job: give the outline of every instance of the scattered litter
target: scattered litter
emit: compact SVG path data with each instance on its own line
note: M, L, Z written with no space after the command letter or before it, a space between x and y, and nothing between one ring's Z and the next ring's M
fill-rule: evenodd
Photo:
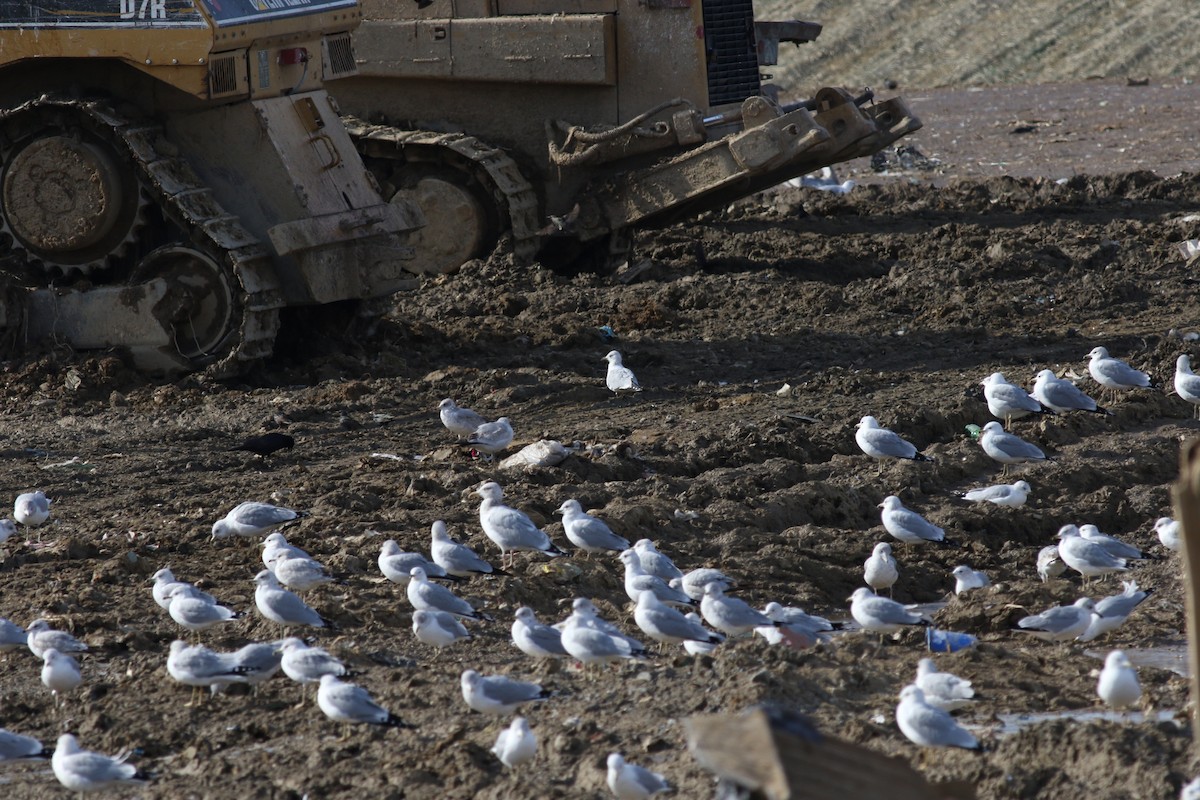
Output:
M620 282L624 284L629 284L652 267L653 263L646 258L635 265L630 265L627 261L615 272L614 277Z
M982 430L981 427L975 424L969 424L964 427L972 440L978 440Z
M937 630L931 626L926 629L926 644L930 652L941 652L952 653L973 646L977 641L977 637L970 634L958 632Z
M70 391L77 391L82 385L83 381L81 376L78 371L71 367L68 371L65 377L64 382L65 387Z
M784 383L780 389L774 393L778 396L790 396L793 387L788 383Z
M1196 260L1197 256L1200 256L1200 239L1191 239L1178 243L1177 246L1183 258L1187 261L1189 265Z
M398 461L404 461L407 460L403 457L395 454L378 452L370 453L370 458Z
M604 325L597 328L598 331L603 341L610 341L616 338L615 332L611 326L607 325Z
M500 469L518 468L527 466L542 467L551 467L560 464L570 455L571 451L559 442L552 440L541 440L528 445L499 463Z
M67 467L78 470L94 471L94 467L90 462L83 461L80 457L76 456L64 461L43 465L40 469L47 470L63 467Z
M684 511L680 509L674 509L674 518L683 521L693 521L699 518L699 513L694 511Z
M820 420L814 417L797 413L789 413L784 416L788 419L800 421L812 424L819 423Z

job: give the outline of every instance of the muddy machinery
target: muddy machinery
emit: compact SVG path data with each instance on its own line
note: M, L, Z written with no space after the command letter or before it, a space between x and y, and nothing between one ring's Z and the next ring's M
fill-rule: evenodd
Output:
M420 233L453 261L485 254L500 233L510 232L518 256L541 252L545 261L582 256L612 265L626 255L630 231L666 224L828 165L877 152L921 124L899 98L876 102L870 90L856 94L825 87L806 100L780 106L778 88L764 82L762 68L776 63L780 42L811 42L822 30L817 23L755 21L752 0L362 0L364 20L353 36L359 70L330 83L364 158L388 196L420 204L431 223Z
M15 343L48 338L78 349L126 347L140 368L167 371L207 369L227 375L271 353L282 309L383 297L413 283L414 275L455 267L415 248L410 235L424 223L419 209L397 197L386 203L358 155L322 82L355 69L350 34L360 15L354 0L0 0L0 273L0 330Z

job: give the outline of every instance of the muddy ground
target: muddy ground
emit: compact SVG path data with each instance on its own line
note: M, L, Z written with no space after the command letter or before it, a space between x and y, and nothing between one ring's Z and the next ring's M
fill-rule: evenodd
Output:
M1041 367L1085 377L1086 353L1100 344L1169 385L1178 354L1197 354L1197 281L1174 244L1197 235L1200 177L1119 171L1063 181L902 172L840 197L788 189L641 239L652 266L629 286L600 275L566 276L496 255L399 297L394 314L354 342L294 333L280 358L242 380L153 382L130 372L117 357L60 353L3 362L1 483L11 494L40 487L55 500L41 550L10 539L0 571L0 614L23 624L43 615L89 642L84 685L57 717L33 656L21 650L0 660L0 725L51 742L64 727L103 752L135 747L134 761L157 776L135 794L146 798L307 797L477 798L605 796L603 761L612 750L665 773L683 797L710 797L713 782L686 751L681 725L685 717L777 702L807 715L825 732L907 760L932 779L970 781L981 797L1172 798L1193 774L1185 681L1167 668L1140 670L1149 706L1176 716L1157 723L1052 721L1001 736L997 714L1094 709L1097 657L1112 649L1179 645L1184 624L1179 566L1150 531L1155 518L1168 514L1180 443L1200 431L1188 404L1162 390L1132 392L1111 403L1112 417L1064 416L1015 423L1058 461L1015 470L1034 490L1023 509L975 508L955 493L1002 479L965 428L988 422L987 408L967 393L994 370L1026 385ZM959 562L990 573L995 587L951 602L934 616L939 627L977 634L978 647L938 658L939 665L973 680L981 699L961 716L987 743L987 753L921 751L902 737L892 719L897 694L926 650L915 634L883 646L852 632L807 652L739 640L702 659L675 652L589 680L572 669L534 665L508 642L513 610L527 603L543 618L562 619L573 596L593 596L607 617L629 626L617 559L519 557L512 575L474 581L461 591L498 619L471 627L475 640L435 653L413 640L408 602L374 566L383 539L425 551L434 519L490 557L499 555L478 528L476 485L493 478L565 548L554 508L574 496L629 538L651 537L683 567L715 566L742 581L741 596L758 605L775 600L841 619L874 543L886 540L876 504L893 492L947 530L952 546L899 549L898 600L929 603L946 598ZM312 637L365 672L357 680L417 730L340 732L281 675L252 695L236 689L198 709L165 673L166 647L181 631L151 600L148 576L166 564L248 616L202 639L220 650L281 635L252 611L258 550L209 541L211 522L245 499L271 501L312 512L287 534L347 582L315 590L311 602L339 625ZM1042 585L1033 570L1036 553L1065 522L1092 522L1158 556L1132 570L1139 585L1156 591L1123 628L1085 647L1044 644L1008 631L1021 616L1082 595L1078 576ZM499 724L465 709L457 676L466 667L541 681L556 696L526 712L541 742L535 767L509 775L489 753ZM519 446L545 437L587 446L558 467L508 471L473 459L439 424L435 406L444 397L514 422ZM914 441L935 463L876 465L857 451L852 432L865 413ZM0 771L6 798L62 794L45 764ZM293 434L297 447L266 463L225 448L268 428ZM604 352L619 348L646 391L616 400L604 388ZM1090 590L1095 598L1120 590L1112 577Z

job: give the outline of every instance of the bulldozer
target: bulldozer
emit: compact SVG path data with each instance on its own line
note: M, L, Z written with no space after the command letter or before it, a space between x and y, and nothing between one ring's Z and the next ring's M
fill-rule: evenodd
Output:
M10 348L41 340L79 350L122 348L140 369L167 373L206 369L219 376L235 374L272 353L283 309L327 306L385 297L414 284L421 274L454 268L411 240L425 220L416 203L381 196L323 83L356 70L350 31L361 21L356 0L0 0L0 273L0 331Z
M510 236L517 257L607 270L629 260L634 232L672 223L821 168L880 151L922 125L900 98L877 101L871 89L820 88L811 97L782 104L783 91L763 70L777 63L781 43L803 44L818 38L822 25L810 21L756 21L752 0L362 0L363 22L353 35L359 69L330 81L355 143L386 197L418 205L431 223L417 234L453 262L486 255L500 236Z

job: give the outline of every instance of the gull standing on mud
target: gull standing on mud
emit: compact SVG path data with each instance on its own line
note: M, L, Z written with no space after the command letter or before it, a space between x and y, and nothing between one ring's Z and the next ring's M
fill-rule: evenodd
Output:
M926 657L919 660L915 685L923 691L927 703L948 712L960 709L971 704L975 694L970 681L961 678L951 673L939 671L931 658Z
M1059 540L1058 551L1060 557L1066 566L1080 573L1084 578L1085 584L1092 578L1115 572L1126 571L1126 559L1114 556L1101 545L1083 538L1077 526L1069 524L1061 527L1056 535Z
M891 545L885 542L880 542L874 546L872 554L864 563L864 581L877 595L880 589L888 589L890 598L892 594L892 588L899 575L898 567L892 553Z
M51 752L36 739L0 728L0 763L22 761L28 759L37 759L50 758Z
M764 615L776 623L781 623L776 627L757 627L753 630L773 645L785 641L794 648L806 648L828 638L827 632L834 630L834 625L828 619L808 614L796 606L783 606L777 602L768 602L763 610Z
M208 688L213 691L228 684L248 682L247 676L242 675L235 660L228 654L219 653L201 645L190 646L182 640L176 640L171 643L166 666L168 674L177 682L193 688L193 703L198 702L198 689Z
M907 545L928 542L943 542L945 537L943 529L929 522L919 514L905 507L898 496L890 495L877 506L882 509L881 520L886 531L897 540Z
M724 638L707 630L702 626L686 618L684 614L660 601L652 592L645 591L639 595L634 615L635 623L647 636L661 643L674 644L689 640L703 642L715 645L720 643Z
M705 588L705 593L700 605L701 615L704 621L714 628L732 638L753 630L758 627L781 626L786 623L771 619L739 598L725 596L724 591L718 583L710 583Z
M535 658L560 658L569 655L562 644L562 632L556 628L538 622L534 610L526 605L517 609L511 629L512 641L522 652Z
M674 563L672 559L659 551L650 539L643 538L635 542L633 549L638 555L642 568L646 573L654 575L667 582L677 578L682 579L685 575Z
M637 603L641 594L650 593L663 602L686 607L695 605L695 601L680 589L674 588L660 578L644 571L637 553L630 548L621 553L619 557L624 566L624 588L631 602Z
M929 703L924 693L918 686L910 684L902 689L895 715L897 724L904 736L916 745L935 747L953 746L971 750L981 749L975 736L960 725L948 712Z
M510 679L505 676L482 676L477 671L469 669L463 672L460 679L462 693L464 700L472 710L485 714L510 714L523 704L548 698L551 693L537 684Z
M1136 670L1125 653L1120 650L1113 650L1107 655L1104 666L1100 673L1097 688L1097 694L1106 705L1118 710L1136 704L1141 697L1142 693Z
M89 649L87 645L70 634L66 632L53 629L47 620L39 618L30 623L26 632L26 643L30 651L40 660L47 649L55 649L62 653L84 652Z
M1117 393L1137 388L1149 388L1153 385L1150 376L1146 373L1133 368L1126 363L1110 356L1106 348L1097 345L1088 355L1089 359L1088 371L1095 381L1112 392L1115 400Z
M156 571L152 577L154 584L152 588L152 594L157 604L164 610L168 610L171 603L172 593L176 587L187 587L193 589L201 599L214 604L218 603L213 596L198 589L186 582L179 581L169 568L163 568Z
M1078 526L1080 536L1090 542L1099 545L1112 555L1116 557L1128 560L1136 560L1145 559L1146 555L1138 548L1112 536L1102 533L1095 524L1085 524Z
M1009 466L1034 461L1043 461L1052 460L1041 449L1017 436L1003 431L999 422L991 421L984 426L979 437L979 441L984 452L991 458L1004 466L1005 472Z
M719 583L724 591L728 591L736 585L734 580L723 573L719 570L711 568L698 568L687 573L681 578L672 579L669 583L673 588L681 588L686 595L696 601L702 600L705 586L710 583ZM643 569L645 569L645 564L643 560Z
M440 649L462 639L471 639L470 634L456 616L443 611L436 611L416 610L413 615L413 629L415 637L420 641Z
M552 543L548 535L539 529L525 513L501 503L503 492L499 484L489 480L476 489L475 493L483 499L480 508L480 522L486 536L501 549L502 563L506 554L522 550L538 551L551 556L560 556L566 554Z
M967 491L960 496L969 502L980 503L989 502L998 506L1016 508L1024 505L1031 490L1030 484L1023 480L1019 480L1012 484L1003 484Z
M641 392L642 388L633 372L623 365L621 353L613 349L602 359L608 363L606 378L606 385L608 389L617 395L624 391Z
M307 516L307 512L302 512L261 502L249 501L240 504L228 512L226 516L212 525L211 539L218 539L232 536L245 537L253 537L266 534L277 528L287 525Z
M367 690L354 684L343 682L331 674L323 674L320 680L317 696L318 706L324 714L332 720L348 724L353 723L361 723L400 728L414 728L373 700Z
M616 534L601 520L584 512L578 499L566 499L557 510L563 517L564 534L571 543L588 554L601 553L613 551L620 552L630 548L630 542Z
M671 791L671 787L663 775L626 762L620 754L614 752L609 755L606 762L607 768L606 783L618 800L645 800L656 794Z
M494 621L491 617L476 611L470 603L454 594L450 589L430 582L422 568L414 567L410 574L410 580L406 588L407 599L416 610L444 612L457 617L468 618L483 621Z
M256 588L255 595L255 604L261 616L286 627L302 625L316 627L326 627L330 624L320 614L310 607L297 595L281 587L274 574L269 570L262 570L255 577Z
M864 631L883 635L893 633L906 626L929 626L930 620L919 612L912 611L900 603L893 600L876 596L868 588L859 588L848 598L851 602L850 614Z
M82 682L82 677L79 666L75 659L54 649L50 648L43 653L43 666L41 672L41 681L53 694L55 709L59 704L60 696L78 687Z
M1037 562L1037 572L1043 583L1060 576L1067 570L1067 566L1061 559L1057 545L1046 545L1039 552Z
M482 575L491 574L495 571L491 564L482 558L471 548L452 539L448 534L446 524L439 519L433 523L431 529L431 556L436 564L447 575L462 578L468 578L474 575ZM427 571L428 576L434 575Z
M445 569L416 552L403 552L395 540L390 539L383 542L377 562L381 572L390 582L406 587L411 578L411 569L421 567L429 578L440 578L456 580L448 575Z
M149 779L132 764L125 763L125 757L111 757L81 748L75 736L68 733L59 737L51 762L53 772L57 780L68 789L80 793L95 791L127 784L142 784Z
M1059 413L1065 413L1076 410L1106 415L1110 413L1104 408L1097 405L1096 401L1085 393L1069 380L1058 378L1051 369L1043 369L1037 374L1032 393L1033 397L1043 405Z
M1055 606L1038 614L1025 617L1018 621L1016 630L1029 633L1035 637L1046 641L1057 642L1068 642L1083 634L1091 623L1095 605L1091 599L1085 597L1077 600L1072 606Z
M311 647L298 637L289 637L280 643L281 665L284 674L293 681L302 685L318 683L324 675L331 675L335 677L349 677L355 674L348 666L322 648ZM302 704L304 700L304 694L302 689Z
M490 458L507 448L512 442L514 438L514 432L508 417L500 417L496 421L479 425L467 438L467 443L474 447L474 449Z
M268 534L261 544L263 549L262 560L265 567L272 569L276 561L283 556L306 559L312 558L306 551L294 545L290 544L282 533L277 531Z
M1193 372L1188 355L1184 354L1177 358L1174 380L1174 387L1177 394L1184 400L1192 405L1194 416L1200 419L1200 377Z
M1136 607L1153 593L1155 589L1140 590L1136 581L1123 581L1123 591L1119 594L1106 597L1096 603L1095 610L1087 630L1078 637L1079 641L1090 641L1121 626Z
M610 623L598 617L594 605L584 598L577 598L573 604L573 611L562 626L561 642L567 653L585 666L593 664L602 664L625 659L639 659L645 657L645 648L642 643L623 634Z
M1180 523L1170 517L1160 517L1156 521L1153 527L1160 542L1165 548L1174 552L1179 552L1181 548L1180 533Z
M50 508L51 502L43 492L39 490L38 491L23 493L18 495L15 501L13 514L16 521L26 528L39 527L47 521L50 515Z
M314 559L306 557L298 557L290 553L283 552L274 560L274 564L271 570L282 585L297 592L304 592L323 584L332 582L334 578L326 572L325 567Z
M1004 422L1005 429L1011 427L1011 421L1032 414L1055 413L1050 409L1045 407L1021 387L1008 381L1002 373L994 372L981 382L986 403L991 414Z
M967 591L991 586L990 579L983 572L975 570L967 565L959 565L954 568L951 573L956 582L954 591L956 595L960 595Z
M232 621L242 617L240 613L205 599L207 595L189 585L180 584L172 588L167 612L175 622L193 633L197 633L220 623Z
M458 406L452 398L445 398L439 402L439 416L444 427L460 439L465 439L473 433L481 426L487 424L488 420L476 412L468 408Z
M892 431L881 427L877 419L869 415L861 418L856 430L855 439L860 449L867 455L879 460L894 458L928 462L934 460L919 452L915 446Z
M28 646L28 633L17 624L6 618L0 617L0 653L5 653Z
M509 727L500 732L491 751L505 766L513 769L533 759L536 754L537 740L528 723L524 717L515 717Z

